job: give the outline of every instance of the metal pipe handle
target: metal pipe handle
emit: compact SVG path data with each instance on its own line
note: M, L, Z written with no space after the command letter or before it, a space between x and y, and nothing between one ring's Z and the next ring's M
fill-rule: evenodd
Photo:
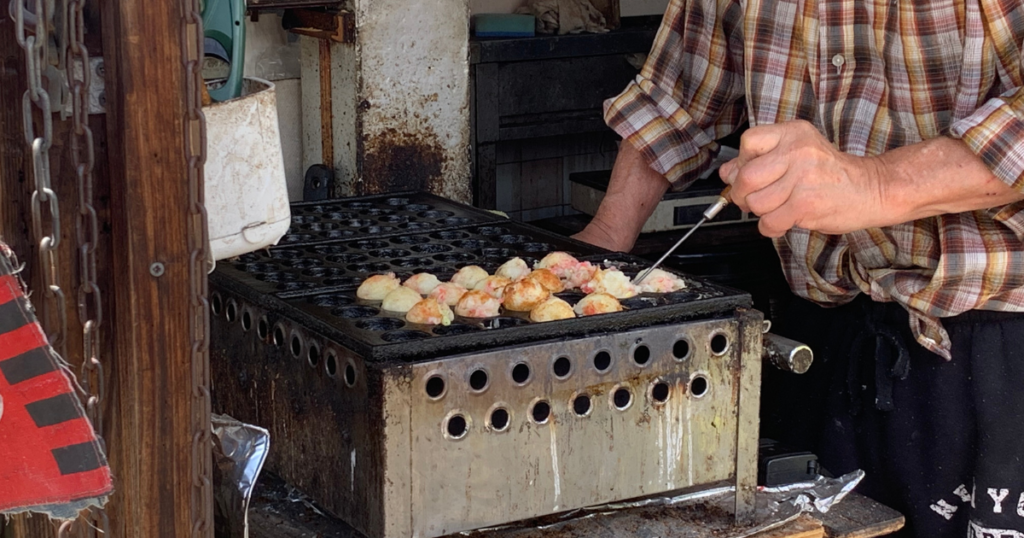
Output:
M803 374L808 370L813 362L813 351L805 344L770 333L764 333L763 338L763 345L762 358L770 362L781 370L798 374Z

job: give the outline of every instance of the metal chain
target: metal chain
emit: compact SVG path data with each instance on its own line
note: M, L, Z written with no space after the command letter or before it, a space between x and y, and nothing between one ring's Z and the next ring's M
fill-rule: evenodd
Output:
M33 175L35 188L31 198L31 208L34 238L38 242L40 271L43 276L45 299L40 302L41 318L49 333L48 340L60 356L66 357L66 341L67 319L64 294L58 279L58 252L61 235L59 200L51 185L49 153L53 138L51 105L49 96L43 85L42 73L48 63L48 51L47 44L53 23L54 0L31 0L34 11L26 13L25 0L11 0L15 22L16 41L25 52L28 87L22 97L23 128L26 142L31 149ZM43 128L41 136L36 131L33 110L39 111ZM35 22L33 32L26 27L26 15Z
M193 459L192 494L193 538L210 537L213 531L212 464L210 382L208 351L209 337L208 333L209 321L207 268L211 262L206 213L204 202L203 169L206 158L206 128L201 96L203 81L201 74L201 63L203 52L203 29L201 13L201 0L180 0L182 7L181 43L185 76L186 109L184 151L187 162L187 177L189 193L189 228L188 232L190 256L189 273L191 289L191 306L190 325L193 386Z
M101 352L100 330L103 323L103 302L98 282L96 249L99 241L99 227L95 205L95 190L93 178L95 159L93 133L89 125L89 101L88 94L92 79L92 68L85 40L84 11L86 0L58 0L62 5L65 31L62 48L68 81L71 87L71 153L78 195L78 212L76 220L76 234L79 262L78 313L83 332L83 352L79 381L84 392L85 410L97 433L99 441L105 450L102 404L106 397L105 377ZM93 507L87 515L91 525L84 526L86 534L92 535L94 529L109 537L109 521L104 510ZM81 65L81 79L71 66L76 63Z

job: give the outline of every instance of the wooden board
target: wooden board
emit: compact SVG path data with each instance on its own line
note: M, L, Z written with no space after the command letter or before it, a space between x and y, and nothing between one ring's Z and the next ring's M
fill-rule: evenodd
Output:
M888 507L861 495L851 494L821 518L828 538L869 538L890 534L902 528L905 523L904 515Z
M826 534L821 522L807 515L801 515L798 519L778 529L758 534L751 538L823 538Z

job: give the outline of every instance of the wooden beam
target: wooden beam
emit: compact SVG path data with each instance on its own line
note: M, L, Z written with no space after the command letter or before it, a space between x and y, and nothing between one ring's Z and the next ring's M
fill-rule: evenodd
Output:
M290 9L285 11L282 24L285 29L294 33L340 43L355 43L355 17L353 13L346 11L341 11L337 13L329 13L304 9Z
M190 277L190 194L185 146L188 102L184 54L195 54L195 35L182 35L184 11L182 1L101 0L106 71L106 97L115 259L113 271L118 284L113 295L117 315L111 321L118 359L114 369L114 387L119 399L112 427L117 434L108 443L117 494L110 508L117 518L112 534L116 537L212 537L212 521L196 533L192 523L208 508L194 502L193 469L197 459L193 451L194 417L203 414L202 406L194 406L192 339L190 333L192 289ZM208 499L211 486L207 483L201 494Z

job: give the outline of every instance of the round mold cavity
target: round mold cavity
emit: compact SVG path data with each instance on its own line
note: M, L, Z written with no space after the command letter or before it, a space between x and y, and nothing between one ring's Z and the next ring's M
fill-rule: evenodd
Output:
M351 230L344 229L342 230L333 230L321 233L322 236L328 239L343 239L351 237L357 234Z
M452 247L447 245L432 243L427 244L420 244L410 247L413 252L425 254L434 254L452 251Z
M508 234L509 230L505 228L493 226L485 226L483 227L477 228L475 232L480 235L487 236L496 236L506 234Z
M627 410L633 404L633 397L631 391L626 387L621 385L617 385L609 392L609 404L615 409L621 411Z
M267 282L277 283L280 282L294 282L301 279L300 275L293 273L281 271L276 272L260 273L253 275L258 279Z
M341 206L334 204L318 204L310 207L310 211L311 210L315 213L328 213L334 211L339 211L343 208Z
M548 243L534 242L526 242L521 245L521 250L525 252L533 253L544 252L548 252L553 250L556 248L554 246Z
M379 273L388 271L391 267L390 264L381 262L376 262L372 263L363 263L351 264L347 266L347 269L352 272L361 273Z
M705 396L709 393L711 388L706 376L702 373L698 373L692 377L689 383L689 388L688 393L695 398L701 398Z
M612 362L612 356L608 350L600 350L594 354L591 361L596 371L602 374L606 373L611 370Z
M371 203L367 202L349 202L341 205L346 208L351 209L358 209L356 210L365 209L369 209L375 206Z
M427 211L432 210L434 207L428 204L416 203L411 203L403 206L402 209L412 212Z
M285 282L277 284L276 289L283 291L291 291L306 290L315 288L319 285L315 282L303 281L292 281L290 282Z
M709 340L709 348L712 354L716 356L723 356L728 352L731 346L731 343L725 333L721 332L714 332Z
M385 216L389 216L394 214L396 210L392 209L376 208L371 208L362 212L366 215L378 217Z
M351 319L369 318L379 314L380 310L374 307L366 306L347 306L345 307L337 308L331 311L332 315L344 318Z
M450 211L436 210L428 210L417 213L417 217L425 219L439 219L449 217L454 215L454 213Z
M378 220L383 223L391 225L397 225L406 223L410 220L408 216L400 215L389 215L378 218Z
M391 206L403 206L407 205L412 201L408 198L404 197L391 197L384 200L384 204Z
M307 269L321 266L325 263L322 259L316 258L304 258L287 261L283 264L293 269Z
M517 253L515 250L506 248L483 248L480 252L482 256L489 258L498 258L505 260L515 257Z
M554 295L559 298L565 301L571 305L574 305L584 298L585 296L584 294L576 292L561 292Z
M664 300L669 304L676 304L697 301L700 297L700 295L691 291L681 291L670 293L663 295Z
M571 375L573 371L573 363L567 356L560 356L553 359L551 366L552 372L556 379L563 380L568 379Z
M391 262L393 266L416 270L424 270L433 266L434 265L434 261L428 258L406 258L402 259L396 259Z
M464 438L468 435L470 428L470 420L468 416L458 411L454 411L445 419L444 430L444 434L445 438L454 441L460 440Z
M403 320L395 318L377 317L362 319L355 324L357 328L365 330L382 332L400 329L405 326L405 322Z
M649 366L652 360L652 354L650 349L647 345L641 344L637 344L632 350L631 354L634 364L640 367L645 367Z
M361 228L375 225L377 223L373 220L365 219L351 219L344 222L343 224L348 227L353 228Z
M432 259L445 263L466 263L477 260L477 257L469 253L457 252L447 253L434 255Z
M292 223L299 224L306 224L310 223L317 222L317 217L310 215L293 215L291 219Z
M319 245L311 247L306 247L314 253L320 255L332 255L341 254L347 252L348 250L345 246L334 244L329 245Z
M338 307L350 305L354 302L354 298L352 296L344 294L326 294L324 295L318 295L307 298L307 302L322 307Z
M676 360L681 361L685 361L689 359L691 355L693 347L688 337L682 337L675 342L673 346L673 355Z
M576 416L581 418L590 416L593 409L593 407L590 395L586 393L574 393L570 400L570 406Z
M263 263L255 263L239 264L234 266L239 270L249 273L266 273L280 271L280 266L274 263L261 262Z
M397 236L390 239L391 242L400 245L421 245L430 243L430 238L423 236L413 235Z
M383 259L392 259L405 257L411 255L411 251L403 249L397 249L390 248L386 249L381 249L369 251L368 254L372 257Z
M327 257L327 260L334 263L342 263L346 264L351 263L359 263L367 261L370 258L364 254L351 252L349 253L331 255Z
M361 228L360 231L365 234L369 234L374 235L393 232L396 228L393 226L374 225Z
M299 233L297 234L291 234L287 235L281 239L281 243L287 244L291 244L304 242L313 240L315 236L311 234Z
M671 394L670 388L669 384L660 378L657 378L651 382L648 391L648 397L654 406L660 406L665 404L668 400Z
M447 382L446 378L443 374L436 372L432 372L428 374L424 384L424 390L428 398L433 400L437 400L441 398L446 394L447 386Z
M333 212L329 212L324 215L328 218L334 220L345 221L358 218L358 213L353 212L337 211Z
M440 231L442 232L437 232L430 235L431 238L447 241L453 241L463 239L470 237L469 233L462 231Z
M263 258L257 254L251 253L240 255L237 259L241 262L248 263L258 262Z
M269 252L269 256L274 259L283 260L291 260L300 258L303 254L301 250L287 249L271 249Z
M525 235L511 234L507 234L503 235L497 236L496 241L502 244L516 244L529 243L531 239L530 237Z
M454 226L467 224L473 221L469 217L456 216L452 216L441 219L441 224L448 226Z
M392 343L413 341L428 338L432 335L421 331L413 330L395 330L384 333L381 337L382 340Z
M414 222L409 222L399 225L400 228L407 230L423 230L437 227L434 223L427 222L413 221Z
M478 327L471 325L457 323L453 323L447 326L438 326L433 328L432 331L435 335L444 336L452 336L471 333L482 330Z
M524 386L530 382L532 378L532 371L528 363L520 362L512 366L509 372L511 378L514 383L519 386Z
M315 223L304 224L300 226L301 229L313 232L320 232L338 229L340 226L339 224L332 222L313 222Z
M489 387L490 377L488 371L482 367L476 368L469 374L468 381L469 386L472 391L478 393L485 391Z
M488 412L485 427L490 430L496 433L502 433L508 431L511 423L511 414L506 404L502 403L495 403Z
M550 420L552 412L551 405L545 400L539 399L534 401L530 407L530 417L535 424L541 425L545 424Z
M389 246L388 242L381 240L362 240L354 242L351 246L361 251L365 251L372 250L388 248Z
M316 278L326 278L344 276L347 274L344 269L336 267L315 267L306 270L301 274Z
M638 296L622 300L620 300L620 304L624 307L631 310L636 310L648 308L658 305L658 299L654 297L642 297Z
M477 239L464 239L451 242L453 247L468 250L473 250L487 248L491 243L490 241Z
M323 281L323 286L334 287L357 286L362 283L363 279L358 277L340 277L338 278L328 278Z
M521 318L501 316L501 317L491 318L482 320L482 324L485 329L498 329L525 325L529 323L527 320Z

